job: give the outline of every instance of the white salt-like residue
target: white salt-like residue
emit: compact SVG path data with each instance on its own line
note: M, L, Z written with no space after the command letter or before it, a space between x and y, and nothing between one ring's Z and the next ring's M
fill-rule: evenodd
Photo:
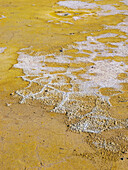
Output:
M127 22L122 22L118 24L115 26L108 25L110 26L106 25L105 24L105 28L108 29L118 29L122 31L123 32L127 33L128 35L128 22L126 21Z
M80 16L76 16L72 18L75 20L75 21L81 19L81 17Z
M7 18L3 15L1 15L0 19Z
M80 75L84 78L89 78L92 83L96 86L104 87L108 87L119 88L119 84L123 82L125 82L128 80L123 81L125 80L118 80L117 78L118 74L123 73L128 69L128 66L126 65L120 65L122 64L121 62L111 61L104 60L102 61L96 61L94 66L87 71L87 73ZM93 73L95 74L94 76L89 74L89 73Z
M71 25L74 24L68 21L59 21L60 23L71 24Z
M22 99L21 103L25 102L28 99L32 99L41 100L47 103L46 104L55 106L52 111L63 113L68 113L70 119L78 115L81 120L77 123L71 126L72 130L95 133L100 133L105 130L120 128L123 126L119 123L115 124L116 119L111 118L107 114L102 112L97 105L97 101L92 111L80 116L81 109L84 112L87 108L77 96L98 96L98 100L104 101L105 99L110 105L109 100L110 96L105 96L100 93L100 88L105 88L111 87L118 90L123 93L120 83L128 83L128 78L122 79L117 79L120 73L127 73L128 67L125 62L118 62L113 60L118 56L124 59L128 53L128 48L126 45L127 39L126 35L116 34L112 33L111 29L118 29L123 32L128 33L127 21L123 20L125 21L116 25L110 26L105 26L104 30L105 29L109 29L109 33L103 34L99 32L98 36L94 36L93 31L90 36L84 37L84 41L76 42L72 45L65 49L59 55L55 54L50 54L39 56L38 54L34 56L24 53L25 48L19 53L18 62L14 67L23 69L24 75L22 79L29 82L28 86L22 90L16 92ZM69 21L78 20L86 16L95 14L90 10L96 8L97 8L97 12L96 12L99 16L121 14L126 15L127 11L125 10L117 10L117 8L112 5L102 5L94 3L85 2L81 1L62 1L58 2L58 5L72 9L77 10L77 14L75 16L67 12L56 13L60 18L64 17L64 20L66 20L66 16L72 16L68 17L68 21L56 20L55 23L56 24L64 23L73 24ZM36 92L32 91L30 87L35 87L34 83L38 83L40 87ZM71 56L65 54L67 50L74 50L75 48L77 52L71 53ZM88 14L82 15L78 12L81 9L86 9L83 11L89 11ZM113 40L105 43L99 40L103 38L108 38ZM119 42L113 41L122 37L124 39ZM99 61L95 60L97 56L102 59ZM104 59L104 57L111 57L111 60ZM0 53L1 53L5 50L1 48ZM127 4L128 3L124 0L121 1ZM48 21L54 23L54 20L52 20Z
M8 48L6 47L0 47L0 53L3 53L5 50L6 49Z
M102 5L94 3L91 3L79 1L60 1L59 0L58 5L73 9L86 9L88 10L100 7L101 8L101 12L100 10L96 13L100 16L106 16L111 15L122 14L127 15L127 10L117 10L116 7L115 7L111 5ZM87 14L84 16L88 15L92 15L90 14Z
M103 38L112 37L110 38L114 37L113 38L117 36L118 36L118 34L108 33L105 34L102 34L98 36L92 37L94 36L88 36L86 41L84 41L76 42L77 46L71 46L74 48L79 50L79 52L83 53L88 54L90 55L89 59L92 59L96 57L97 56L107 57L112 56L112 57L117 56L126 57L128 53L128 46L125 45L125 41L127 40L123 39L125 40L124 42L122 41L118 43L112 44L114 43L111 43L109 44L116 45L115 47L111 47L111 48L106 46L105 43L102 43L98 41L98 39ZM90 54L86 52L84 52L84 50L88 50L92 52L92 54ZM109 51L110 49L114 51L111 54ZM100 51L100 55L99 53ZM93 43L95 44L92 44Z
M14 67L23 69L25 74L28 75L26 74L30 74L39 75L41 73L42 73L43 64L41 63L44 59L44 56L38 56L34 57L23 53L21 51L19 54L18 63L14 65Z
M126 5L128 5L128 0L122 0L119 2L122 2Z
M79 1L60 1L57 3L61 6L67 7L73 9L92 9L98 7L98 5L94 3L90 3Z

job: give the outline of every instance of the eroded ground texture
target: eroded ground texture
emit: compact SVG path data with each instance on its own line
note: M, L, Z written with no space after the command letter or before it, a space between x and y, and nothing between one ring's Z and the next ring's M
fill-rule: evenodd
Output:
M39 170L56 169L105 170L124 170L128 169L128 70L128 0L80 0L82 1L66 0L61 1L55 0L0 0L0 91L1 95L0 102L0 169L3 170Z

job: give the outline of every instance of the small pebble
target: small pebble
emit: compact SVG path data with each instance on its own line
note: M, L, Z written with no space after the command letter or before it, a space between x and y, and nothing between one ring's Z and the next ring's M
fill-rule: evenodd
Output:
M30 24L26 25L27 27L31 27L33 25L28 25Z
M7 105L8 107L12 105L8 103L6 103L6 107Z
M70 15L67 13L65 14L63 15L65 16Z
M64 148L60 148L58 149L64 150Z
M11 95L9 96L13 96L14 94L14 92L13 92L9 94Z

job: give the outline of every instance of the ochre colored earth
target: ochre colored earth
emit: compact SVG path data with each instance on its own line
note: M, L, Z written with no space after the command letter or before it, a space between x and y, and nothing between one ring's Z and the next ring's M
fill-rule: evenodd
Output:
M60 169L64 170L68 169L93 170L124 170L128 169L128 74L128 56L127 25L128 19L126 14L128 7L126 1L114 0L94 1L96 0L82 0L82 2L93 3L98 5L94 8L73 9L57 4L59 0L30 0L0 0L0 99L0 170L27 170ZM81 128L89 121L89 127L94 133L89 132L85 126L85 131ZM42 65L39 75L35 74L38 69L38 64ZM89 81L91 88L87 86L87 90L83 90L87 85ZM39 58L40 56L44 56L44 61ZM87 114L88 112L92 114L90 118ZM40 92L43 87L46 87L44 91ZM71 70L70 77L67 70ZM46 100L41 98L42 96L46 96ZM102 10L103 5L110 5L109 7L105 6ZM80 45L85 43L87 47ZM51 75L52 80L48 84ZM110 6L116 8L111 10ZM37 64L35 69L33 63ZM28 60L23 56L27 55ZM38 77L40 81L35 81ZM95 133L97 128L99 132ZM117 10L115 14L113 10ZM101 121L101 114L103 119ZM114 82L115 86L111 83ZM2 48L5 48L2 52Z

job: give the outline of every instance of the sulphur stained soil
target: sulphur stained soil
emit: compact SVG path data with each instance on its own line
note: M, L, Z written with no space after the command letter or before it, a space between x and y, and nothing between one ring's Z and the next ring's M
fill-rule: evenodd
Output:
M0 149L0 169L84 169L113 169L115 170L128 168L128 134L127 130L128 126L128 59L128 17L127 19L128 10L127 1L123 0L99 1L95 0L89 1L59 1L55 0L51 1L20 0L6 1L0 0L0 84L0 91L1 95L0 102Z

